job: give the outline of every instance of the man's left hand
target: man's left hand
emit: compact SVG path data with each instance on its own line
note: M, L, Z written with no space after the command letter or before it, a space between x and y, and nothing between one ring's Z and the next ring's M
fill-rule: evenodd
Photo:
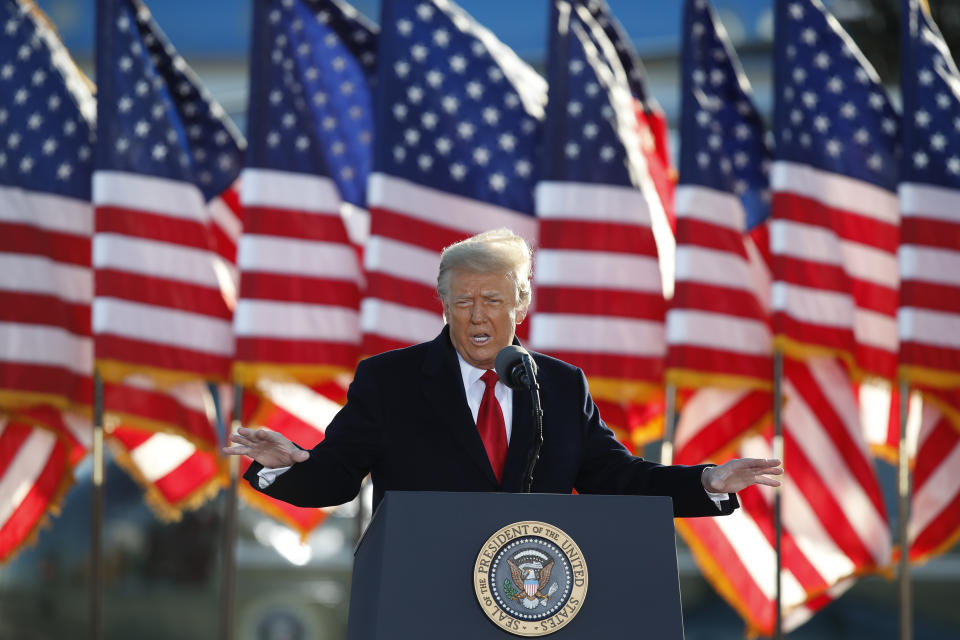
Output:
M771 476L784 474L780 459L765 459L743 458L731 460L721 465L706 468L702 475L702 483L706 491L710 493L735 493L753 484L760 484L776 487L782 483Z

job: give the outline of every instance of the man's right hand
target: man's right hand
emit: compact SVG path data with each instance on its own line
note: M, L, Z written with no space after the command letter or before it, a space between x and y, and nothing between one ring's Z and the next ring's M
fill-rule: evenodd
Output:
M290 466L298 462L303 462L309 458L308 452L295 446L292 442L279 433L266 429L251 429L240 427L236 433L230 435L230 440L235 445L222 448L223 453L230 455L246 455L267 468L277 468Z

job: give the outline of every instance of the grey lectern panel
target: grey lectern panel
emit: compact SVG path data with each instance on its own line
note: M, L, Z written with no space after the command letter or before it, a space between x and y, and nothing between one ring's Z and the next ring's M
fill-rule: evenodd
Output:
M588 591L577 616L547 638L591 638L606 633L622 638L682 639L683 633L671 499L662 497L476 493L389 492L383 500L356 551L348 628L348 640L444 639L471 640L519 637L499 628L484 613L475 595L473 569L484 542L501 528L518 521L543 521L565 531L579 546L588 569Z

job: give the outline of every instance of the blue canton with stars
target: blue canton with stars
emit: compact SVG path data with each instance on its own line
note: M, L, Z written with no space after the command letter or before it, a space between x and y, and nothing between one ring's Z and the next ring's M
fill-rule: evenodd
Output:
M89 201L94 137L94 105L88 89L74 85L83 81L78 71L74 69L66 51L45 26L39 25L26 9L13 0L0 0L0 184Z
M607 3L603 0L575 0L578 2L585 3L589 12L601 27L614 47L621 64L625 70L632 95L645 107L652 98L648 96L645 84L646 78L645 68L633 47L629 36L620 22L613 15Z
M850 39L818 0L792 0L777 3L774 45L774 129L776 136L775 159L793 161L862 180L893 191L897 188L899 169L899 120L876 74Z
M923 183L960 188L960 75L941 34L929 15L919 7L916 0L907 0L903 3L904 31L902 58L902 81L904 108L904 152L902 161L903 181Z
M681 142L679 183L700 185L738 196L745 209L747 230L752 229L770 216L769 170L772 155L761 118L751 98L751 92L736 55L707 0L687 0L684 16L682 75Z
M372 92L376 63L377 29L349 6L332 0L263 0L255 3L253 61L251 72L248 166L328 176L336 182L343 201L365 208L367 179L371 168L373 131Z
M487 45L495 39L451 1L399 0L383 3L377 90L375 101L377 134L374 164L376 171L530 215L534 212L533 189L537 179L536 166L542 116L533 106L529 112L519 92L535 93L541 109L546 94L530 82L511 81L510 75L533 74L516 59L501 66ZM500 42L492 43L501 59L513 57Z
M217 196L233 183L240 171L242 156L239 138L219 104L214 101L163 34L140 0L98 0L97 66L99 138L96 151L96 169L122 171L156 176L195 184L208 201Z
M607 39L606 35L592 16L579 14L576 5L566 17L554 7L547 67L550 87L544 149L544 179L629 186L636 186L631 177L626 148L618 124L629 127L637 125L634 106L622 72L618 78L609 65L620 65L619 58L609 59L597 39ZM618 88L625 99L618 103L611 91Z

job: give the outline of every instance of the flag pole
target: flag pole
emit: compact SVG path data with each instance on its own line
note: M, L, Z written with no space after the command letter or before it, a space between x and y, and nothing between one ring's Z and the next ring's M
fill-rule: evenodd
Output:
M781 545L782 537L782 485L775 488L773 507L776 563L775 586L775 632L774 637L778 640L782 639L783 635L782 604L782 549ZM774 435L772 445L774 458L783 461L782 404L782 392L783 358L781 350L774 351L773 392Z
M91 502L91 562L90 617L90 640L100 640L102 636L102 599L103 583L102 560L102 540L104 505L104 448L103 427L104 405L103 382L98 371L94 371L94 407L92 491Z
M910 485L909 457L907 449L907 424L909 393L909 383L904 379L899 379L899 418L900 422L898 456L898 540L900 549L899 566L899 593L900 609L899 613L900 625L899 640L912 640L912 597L910 579L908 525L910 505L909 501Z
M669 383L665 387L664 434L661 449L660 462L665 465L671 465L673 458L673 443L676 419L676 385Z
M222 545L220 621L221 640L233 640L235 636L236 564L236 546L238 499L238 483L239 461L238 456L228 456L229 484L226 499L224 519ZM229 435L236 432L242 424L243 387L239 384L234 384L234 404L231 425L225 429L225 442L229 447Z

